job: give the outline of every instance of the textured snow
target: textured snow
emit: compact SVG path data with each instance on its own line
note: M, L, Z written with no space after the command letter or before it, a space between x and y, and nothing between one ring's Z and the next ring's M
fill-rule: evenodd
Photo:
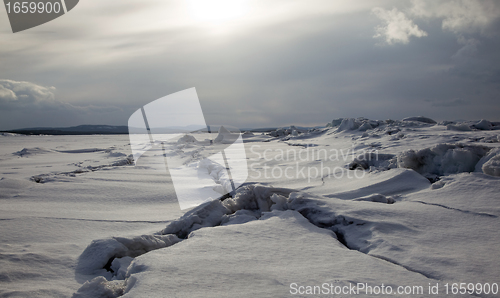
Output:
M478 282L498 282L500 263L498 230L500 213L500 166L498 122L459 121L434 124L417 120L378 120L346 118L332 121L326 128L303 130L291 127L282 129L279 137L263 134L243 134L250 176L234 195L211 201L184 212L180 210L170 176L165 171L162 149L154 148L144 153L134 166L128 136L33 136L3 135L0 139L0 219L2 223L0 238L0 297L266 297L289 297L291 282L306 285L365 283L376 285L422 285L426 290L429 283ZM166 155L206 174L207 186L225 193L229 188L223 165L204 159L227 147L226 135L230 141L233 133L221 129L222 142L213 144L192 134L196 141L165 143ZM273 175L291 166L290 177ZM323 173L314 171L323 167Z
M490 148L483 146L473 146L445 144L438 144L436 146L417 151L411 150L406 151L399 155L397 161L399 167L408 168L412 169L422 174L432 174L439 175L454 174L464 172L471 172L475 170L477 164L483 156L487 154Z
M177 142L180 143L192 143L197 142L196 138L194 136L186 134L187 135L185 135L180 138L179 138Z

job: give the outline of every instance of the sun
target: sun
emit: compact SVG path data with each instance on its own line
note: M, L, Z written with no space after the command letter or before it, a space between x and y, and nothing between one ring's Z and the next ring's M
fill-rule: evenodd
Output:
M191 16L198 22L207 23L215 25L220 25L225 23L236 19L243 16L246 11L246 5L245 0L187 0Z

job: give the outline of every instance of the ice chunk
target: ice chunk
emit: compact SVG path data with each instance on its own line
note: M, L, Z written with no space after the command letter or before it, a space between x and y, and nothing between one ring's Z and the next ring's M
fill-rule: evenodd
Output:
M121 280L125 279L127 271L128 268L133 260L133 258L128 256L126 256L122 258L116 258L112 261L111 265L111 269L114 273L115 277L115 279Z
M373 129L372 125L370 123L366 122L364 123L360 126L358 130L360 131L364 131L368 130Z
M287 135L286 130L282 128L278 128L277 130L271 132L270 135L274 137L283 137Z
M359 128L361 124L353 118L346 118L344 119L343 119L337 131L339 132L343 131L354 130Z
M222 220L223 215L229 214L228 209L218 200L214 200L198 206L186 213L178 219L172 222L161 232L163 235L170 234L174 234L182 238L186 237L191 232L203 227L212 227L220 224Z
M343 120L343 118L340 118L332 120L331 125L333 127L337 126L341 124Z
M488 175L495 176L500 176L500 148L496 148L496 149L489 151L491 152L482 159L478 163L476 167L476 171L480 170L484 173Z
M486 120L482 119L477 123L472 126L480 130L491 130L493 126L492 123Z
M482 146L472 146L445 144L439 144L431 148L428 148L417 151L411 150L406 151L400 154L397 158L398 167L409 168L414 170L421 174L430 174L439 175L454 174L464 172L470 172L474 171L476 165L482 157L486 155L490 149L490 148Z
M233 212L242 209L254 210L258 210L262 212L266 212L270 211L273 204L278 203L281 208L283 205L281 199L277 197L272 198L273 195L284 195L288 196L292 191L292 190L284 188L280 188L268 187L260 185L248 185L239 189L234 198L229 198L223 202L227 209Z

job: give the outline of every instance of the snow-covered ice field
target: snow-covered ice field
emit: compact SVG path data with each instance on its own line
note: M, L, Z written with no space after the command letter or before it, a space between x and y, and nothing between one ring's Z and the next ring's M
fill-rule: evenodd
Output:
M188 210L180 210L170 176L147 161L163 154L153 150L134 166L128 136L40 136L0 135L0 297L274 297L309 296L310 291L327 291L365 285L358 295L348 291L339 296L385 296L370 294L366 287L391 287L393 296L432 297L452 296L452 284L465 283L467 297L498 297L492 293L500 282L500 133L498 122L442 122L437 124L427 118L416 117L400 121L376 121L364 119L341 119L332 121L326 128L303 131L294 128L277 130L268 135L244 133L249 177L232 198L212 201ZM199 162L222 148L222 144L209 145L195 135L167 145L167 150L213 184L214 193L228 188L219 168ZM439 294L429 294L429 286L438 285ZM402 290L423 292L397 293L400 286Z

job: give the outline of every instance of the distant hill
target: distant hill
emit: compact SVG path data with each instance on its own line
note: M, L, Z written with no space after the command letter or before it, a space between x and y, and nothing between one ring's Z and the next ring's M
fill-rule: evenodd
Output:
M38 135L42 134L49 135L79 135L108 134L128 134L129 130L128 126L95 125L78 125L80 126L64 127L41 127L27 128L4 131L0 131L1 132L31 135ZM155 133L188 133L192 131L199 130L199 126L187 126L183 127L175 127L155 128ZM248 128L240 129L241 132L247 131L256 132L268 132L278 129L275 127L269 127L267 128ZM143 133L143 128L139 128L131 127L131 133ZM216 132L219 130L219 126L215 125L211 125L210 128L212 132ZM297 129L306 131L313 127L304 127L296 126Z
M21 134L32 135L46 134L49 135L82 135L105 134L128 134L128 127L126 126L95 125L78 125L80 126L66 127L45 127L27 128L5 131L4 132Z

